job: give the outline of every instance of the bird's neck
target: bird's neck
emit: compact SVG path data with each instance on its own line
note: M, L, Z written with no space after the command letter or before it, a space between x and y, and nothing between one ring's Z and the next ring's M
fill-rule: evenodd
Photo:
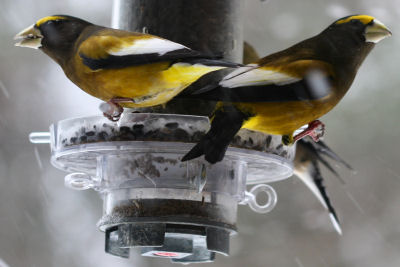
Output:
M73 49L68 48L70 47L66 47L64 48L60 48L60 51L56 51L52 50L52 51L45 49L43 49L43 52L47 54L50 57L58 64L64 69L64 68L67 64L69 59L73 56Z
M340 36L334 35L323 36L323 33L319 35L304 41L303 43L298 44L298 47L294 46L294 48L304 51L315 51L315 53L308 53L307 56L313 60L320 60L328 63L332 66L337 78L337 86L341 91L336 93L342 97L350 87L361 64L374 46L374 43L367 43L363 40L359 40L356 36L349 36L344 43Z
M348 35L344 41L342 36L331 34L327 34L323 33L307 40L292 47L302 51L316 51L306 55L311 59L324 61L339 69L352 69L355 73L361 64L374 46L374 43L367 43L356 36L352 35Z

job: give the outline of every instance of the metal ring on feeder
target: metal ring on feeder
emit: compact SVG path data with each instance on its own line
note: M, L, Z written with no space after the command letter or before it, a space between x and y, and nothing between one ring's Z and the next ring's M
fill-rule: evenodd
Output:
M271 211L276 205L277 201L277 196L276 192L271 186L264 184L260 184L253 187L252 188L249 192L246 192L246 197L248 197L247 203L252 210L258 213L267 213ZM263 205L259 204L257 201L257 195L258 195L263 192L267 194L268 198L268 201Z

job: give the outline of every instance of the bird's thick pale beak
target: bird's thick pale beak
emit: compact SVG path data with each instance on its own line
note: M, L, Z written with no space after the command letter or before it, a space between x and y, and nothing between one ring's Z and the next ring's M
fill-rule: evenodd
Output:
M18 33L14 38L16 40L23 39L21 40L15 44L15 46L26 47L37 49L41 47L42 46L41 41L43 37L43 36L38 28L37 28L33 25L32 25Z
M374 19L372 25L367 26L365 32L365 34L366 42L370 42L377 43L382 40L392 35L391 31L382 23L376 19Z

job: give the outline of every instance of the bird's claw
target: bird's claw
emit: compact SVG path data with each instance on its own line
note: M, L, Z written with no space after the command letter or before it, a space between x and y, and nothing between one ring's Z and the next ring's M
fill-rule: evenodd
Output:
M323 137L325 130L325 126L321 121L317 120L313 121L312 121L304 131L298 134L293 138L294 142L295 142L305 137L305 136L309 136L316 142L317 142Z
M112 116L106 113L103 113L104 117L108 118L110 121L115 122L119 120L120 119L120 115L116 116Z
M116 103L112 100L105 103L102 103L99 108L100 108L101 111L103 111L103 115L110 120L114 122L118 121L120 118L123 111L123 108L117 103Z
M317 120L310 123L308 128L312 128L310 133L309 134L310 137L316 142L317 142L323 137L325 130L325 126L321 121Z

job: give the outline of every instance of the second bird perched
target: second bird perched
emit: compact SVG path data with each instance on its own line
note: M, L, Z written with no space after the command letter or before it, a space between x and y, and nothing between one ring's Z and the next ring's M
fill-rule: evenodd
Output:
M183 157L183 161L192 159L204 155L206 160L212 163L222 160L229 143L241 127L270 134L282 135L282 139L285 144L290 144L306 135L310 135L317 139L317 135L313 131L322 124L317 119L332 109L342 98L350 87L361 64L376 43L392 34L383 24L373 17L366 15L355 15L343 18L336 21L318 35L303 41L289 48L262 58L256 63L236 68L213 85L208 85L199 90L197 84L207 79L209 75L215 76L215 72L203 76L194 85L183 92L180 97L191 97L224 102L214 114L210 130L200 142L187 154ZM293 137L293 131L308 123L309 127L305 132Z
M342 234L342 232L339 220L335 210L328 196L324 183L324 179L320 170L320 164L324 165L329 170L341 180L342 180L334 167L325 158L333 159L336 163L340 163L349 169L353 170L351 166L342 159L322 141L314 142L308 138L303 138L297 142L295 158L293 162L294 168L294 173L311 191L317 198L323 206L329 213L329 216L336 231L340 234ZM258 61L260 59L257 52L249 43L245 42L244 44L243 57L243 62L247 64Z

